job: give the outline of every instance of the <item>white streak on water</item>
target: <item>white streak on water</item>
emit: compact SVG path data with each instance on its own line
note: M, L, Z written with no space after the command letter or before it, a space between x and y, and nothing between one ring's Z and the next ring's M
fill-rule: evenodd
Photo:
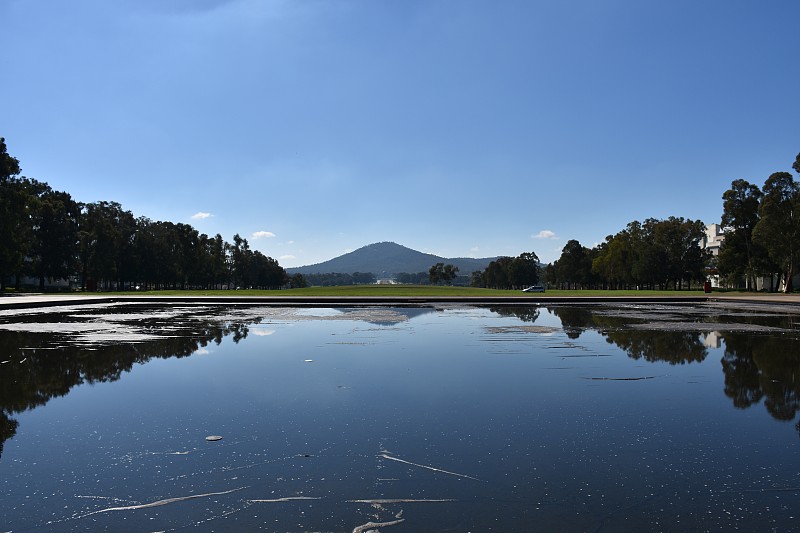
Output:
M247 501L253 503L277 503L294 501L309 500L319 500L322 498L318 497L297 496L293 497L288 497L273 499L252 499Z
M187 496L170 498L144 504L116 507L112 507L95 511L82 515L77 518L84 518L93 515L107 512L120 511L135 510L154 507L161 506L181 501L228 494L242 490L246 487L241 487L226 491L205 493Z
M405 519L400 519L395 521L387 522L368 522L353 529L353 533L364 533L368 531L373 530L380 527L387 527L399 524L405 521Z
M445 474L479 481L483 481L479 479L468 475L448 471L436 468L431 466L419 464L408 461L395 457L390 456L384 453L385 454L379 454L379 457L418 467Z
M377 504L381 505L386 504L409 503L430 503L453 502L458 501L454 499L364 499L360 500L346 500L348 503L353 503Z

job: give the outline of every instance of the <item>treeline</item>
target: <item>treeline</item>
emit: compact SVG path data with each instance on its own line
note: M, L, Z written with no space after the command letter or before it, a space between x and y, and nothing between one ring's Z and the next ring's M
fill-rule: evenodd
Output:
M408 273L405 272L396 274L395 279L398 283L405 284L426 285L431 283L428 272Z
M541 276L548 287L564 289L692 289L718 274L724 287L759 289L758 279L763 280L762 289L792 291L794 278L800 270L800 185L789 172L777 172L768 177L762 189L742 179L733 181L730 189L723 193L723 214L720 224L724 237L717 257L705 248L706 226L702 221L673 217L630 222L621 232L607 236L604 242L592 248L585 247L576 240L567 241L558 260L542 268ZM494 262L484 271L473 273L472 286L515 289L533 282L520 283L513 273L514 260L505 256ZM791 167L800 174L800 153Z
M355 272L353 273L331 273L303 274L302 277L308 285L315 286L343 286L367 284L372 284L376 282L376 276L372 273L365 273ZM295 276L300 276L300 274L295 274Z
M477 271L472 274L471 286L498 289L522 289L538 283L540 275L539 259L534 252L526 252L515 258L509 257L500 257L490 263L483 272Z
M704 249L705 225L701 220L689 220L677 217L670 217L664 220L648 219L643 222L633 221L623 230L614 235L607 236L604 242L591 249L583 246L576 240L568 240L559 259L544 268L544 275L550 287L565 289L673 289L691 288L691 282L703 283L707 277L707 267L712 255Z
M0 138L0 290L10 278L18 289L23 277L35 277L41 290L47 281L76 279L83 289L105 289L222 288L245 287L275 289L302 281L289 278L277 261L249 247L248 241L236 234L231 245L218 234L211 238L187 224L157 221L135 216L115 202L80 203L68 193L54 190L46 183L20 176L19 161L8 154L4 138Z
M757 287L757 277L769 278L771 286L774 279L784 292L791 292L800 261L800 185L789 172L777 172L770 175L762 188L741 179L733 181L730 189L723 194L723 212L721 225L725 233L725 239L721 247L716 267L726 283L732 286L743 286L754 291ZM800 175L800 154L799 153L791 167Z
M734 180L728 190L722 194L723 212L720 224L724 237L717 256L713 256L705 247L705 225L702 221L671 217L664 220L648 219L643 222L633 221L623 230L606 238L604 242L590 250L575 240L570 240L563 249L560 258L544 268L543 276L549 286L567 289L631 289L691 289L693 282L702 283L712 276L719 275L722 286L734 288L793 291L793 281L800 267L800 185L789 172L777 172L770 175L761 188L743 179ZM800 153L791 167L800 175Z

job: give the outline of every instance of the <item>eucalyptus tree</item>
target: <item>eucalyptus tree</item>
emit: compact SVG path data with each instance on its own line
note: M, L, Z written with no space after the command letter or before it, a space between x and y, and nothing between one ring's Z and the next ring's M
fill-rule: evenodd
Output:
M431 284L435 284L444 283L449 285L456 277L459 270L458 268L451 264L444 264L443 262L439 262L429 268L428 276Z
M250 264L252 254L247 239L243 238L237 233L233 238L233 243L231 249L231 280L235 286L248 286L252 284Z
M527 286L536 285L539 281L539 257L533 252L525 252L512 260L508 268L509 269L508 276L512 288L523 288Z
M26 242L20 228L26 224L26 194L21 184L21 180L16 177L20 171L18 161L7 154L4 140L0 137L0 290L5 288L6 277L20 273L25 255L23 249Z
M634 252L630 233L625 229L614 235L606 237L605 242L596 247L596 254L592 262L592 272L605 282L607 287L617 289L628 287L634 284L634 279L632 273L632 268L634 257Z
M101 201L84 205L79 227L81 267L84 287L88 277L108 288L113 281L121 288L125 281L131 281L135 276L134 245L137 227L132 212L123 210L120 204L116 202Z
M208 258L207 266L210 283L213 288L218 288L222 283L227 283L228 263L229 259L228 254L228 249L229 245L225 242L220 234L216 234L213 238L209 238L206 242L206 254Z
M554 263L559 282L566 285L566 288L584 288L591 280L591 269L592 263L588 249L581 245L579 241L573 239L568 241L562 250L561 256Z
M32 231L28 258L29 262L28 270L31 275L38 278L40 291L45 289L45 280L66 280L75 273L78 259L79 223L81 212L81 205L72 199L69 193L51 190L48 186L40 196L30 198L34 206L31 217Z
M502 256L490 262L484 271L482 276L483 286L487 288L502 289L506 289L510 287L509 268L514 259L510 257Z
M657 256L661 262L661 267L659 271L662 277L658 282L665 286L671 283L676 290L682 288L683 281L701 281L705 279L705 269L708 253L704 251L700 245L703 238L705 226L701 221L686 220L681 217L670 217L665 220L657 221L653 227L653 242L657 251Z
M6 138L0 137L0 181L4 181L13 176L19 175L21 171L18 159L8 154L5 139Z
M264 289L276 289L280 288L289 281L288 276L285 271L276 260L263 254L262 252L257 250L250 251L247 264L250 271L248 278L249 284L257 288Z
M763 194L759 188L743 179L738 179L731 182L731 188L723 193L723 212L721 220L721 225L726 237L720 249L720 256L718 266L724 276L744 277L748 285L752 290L756 287L755 279L757 272L756 265L759 251L764 249L753 244L753 232L759 220L759 207Z
M763 197L759 207L759 214L760 218L754 229L753 236L754 241L763 245L772 259L780 266L784 283L783 290L787 293L792 292L792 279L797 271L800 254L800 188L789 172L775 172L767 179L762 190Z

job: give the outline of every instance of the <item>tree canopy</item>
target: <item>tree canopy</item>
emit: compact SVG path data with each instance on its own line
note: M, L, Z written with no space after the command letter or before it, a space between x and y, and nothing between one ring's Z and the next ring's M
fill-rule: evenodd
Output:
M233 244L226 243L221 236L209 237L187 224L156 221L143 217L137 218L118 203L110 201L79 203L66 192L53 190L48 184L21 176L19 161L8 154L5 139L0 138L0 288L5 288L7 280L12 279L17 287L25 276L37 279L41 290L47 281L74 279L84 288L202 288L243 286L257 288L280 288L290 281L284 269L273 259L249 247L248 241L235 234Z

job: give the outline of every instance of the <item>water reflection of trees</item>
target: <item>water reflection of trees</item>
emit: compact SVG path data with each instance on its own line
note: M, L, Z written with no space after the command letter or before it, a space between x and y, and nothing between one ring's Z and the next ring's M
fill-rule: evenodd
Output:
M538 318L540 314L540 308L535 306L527 306L523 307L490 307L490 311L491 311L504 317L515 317L524 322L534 323Z
M643 359L650 362L666 362L673 365L701 362L705 359L708 353L707 348L703 343L701 333L690 332L635 330L615 330L603 333L606 338L607 342L615 344L627 353L633 359Z
M735 407L746 408L763 400L767 411L777 420L792 421L800 409L800 339L771 335L756 335L724 334L725 350L721 363L725 379L725 395L732 399Z
M762 401L766 409L774 419L786 421L794 420L800 410L800 340L783 335L759 335L728 332L720 334L725 342L725 350L721 363L724 376L724 392L736 408L747 408ZM595 330L627 353L629 357L654 362L664 361L673 364L683 364L703 361L709 352L704 343L704 335L698 332L672 331L656 331L631 328L629 319L602 314L589 307L558 306L547 309L560 319L565 333L571 338L576 338L587 329ZM744 321L753 319L743 316ZM800 422L796 426L800 433Z
M236 343L247 337L248 328L247 324L223 324L203 323L198 320L190 320L179 325L179 331L169 330L169 336L138 343L119 343L87 347L65 342L54 348L52 335L11 332L0 333L0 352L6 360L13 354L13 361L3 365L0 374L0 458L4 442L14 436L19 423L11 417L16 414L44 405L53 398L66 395L73 387L83 384L116 381L136 364L143 364L155 358L162 359L185 357L212 343L219 345L224 337L230 335Z

